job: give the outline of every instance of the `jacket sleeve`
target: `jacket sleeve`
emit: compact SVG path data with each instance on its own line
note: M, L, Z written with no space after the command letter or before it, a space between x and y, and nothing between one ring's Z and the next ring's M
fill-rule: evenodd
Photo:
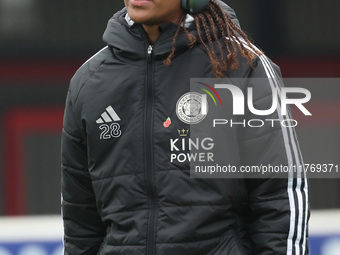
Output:
M277 176L264 175L259 178L250 178L246 179L249 197L249 209L250 207L248 230L254 255L287 255L308 254L307 224L309 216L308 199L308 184L304 172L287 173L283 171L283 175ZM304 166L295 131L293 127L285 127L291 118L290 113L286 116L280 114L280 90L283 85L279 68L263 55L258 60L256 69L252 71L247 86L253 87L253 104L256 109L270 109L272 104L272 88L276 87L278 98L278 107L272 114L265 116L259 116L248 112L246 119L262 119L266 124L260 128L247 128L243 130L240 148L243 165L253 166L282 167ZM275 122L269 122L265 119L275 119Z
M237 16L234 10L229 6L221 0L216 0L217 3L222 6L222 7L228 14L233 22L239 27L240 27L240 24L238 18L237 20Z
M87 148L84 136L81 131L79 118L74 113L74 102L72 98L72 93L70 90L68 93L64 118L64 124L62 134L62 197L62 211L64 226L64 255L75 255L79 254L86 255L93 255L97 253L105 235L105 227L97 211L96 205L96 201L87 165Z

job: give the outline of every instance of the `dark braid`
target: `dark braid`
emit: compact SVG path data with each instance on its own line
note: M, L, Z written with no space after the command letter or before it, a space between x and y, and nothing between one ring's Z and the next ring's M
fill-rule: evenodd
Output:
M217 34L216 30L217 29L212 29L214 40L215 41L217 42L221 55L221 59L224 59L224 54L222 48L222 46L220 42ZM215 25L214 21L212 17L209 13L206 14L208 21L209 19L210 26L213 28L215 27Z
M213 42L213 40L211 36L211 30L213 30L215 29L215 27L211 27L211 29L208 26L206 22L206 16L202 14L198 14L197 16L200 21L200 22L202 25L206 36L208 40L208 42L209 48L205 43L204 45L207 50L210 61L213 67L213 69L218 77L222 75L223 75L222 65L219 65L219 60L214 50L210 50L210 51L207 49L214 49ZM200 39L202 40L201 36Z
M238 65L238 63L234 61L235 62L231 61L236 57L237 52L235 47L233 53L230 48L230 43L228 39L227 38L226 31L228 35L229 33L229 29L225 28L227 23L224 11L222 14L217 12L220 8L214 9L216 8L210 8L211 11L217 22L217 24L218 28L222 35L223 41L226 45L228 54L227 53L227 58L225 61L223 57L223 59L224 65L226 69L233 69L231 70L237 69ZM223 56L222 53L221 56Z
M178 25L177 29L172 41L172 50L170 54L166 60L163 61L164 65L169 66L171 63L171 59L173 58L175 51L175 47L176 41L181 27L182 26ZM184 27L185 25L185 16L183 16L180 20L179 24L182 24L182 22ZM188 36L187 37L188 39Z
M263 53L255 49L252 45L246 34L233 22L227 13L215 0L211 0L210 2L203 12L192 15L194 19L198 35L199 42L204 46L206 50L216 77L223 77L228 70L234 70L238 68L237 53L239 52L247 61L251 67L255 56L251 51L253 51L260 55ZM165 65L170 65L175 52L175 46L177 38L181 28L182 28L189 42L189 47L193 46L196 40L195 36L194 36L188 32L185 26L185 14L180 21L172 43L172 50L169 56L164 62ZM218 33L222 36L223 43L226 47L226 57L221 42L220 44ZM219 58L214 47L214 42L217 43L219 51Z

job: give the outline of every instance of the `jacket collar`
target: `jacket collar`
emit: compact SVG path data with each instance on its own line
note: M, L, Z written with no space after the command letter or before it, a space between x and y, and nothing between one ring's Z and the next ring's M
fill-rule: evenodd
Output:
M108 22L108 24L103 36L103 40L107 43L107 45L113 49L115 53L124 58L135 60L145 59L147 55L147 49L149 45L148 39L141 24L133 22L129 17L125 7L123 9L114 14L114 15ZM154 45L153 52L155 59L164 59L169 55L172 48L172 39L177 29L177 25L173 23L168 23L160 27L161 34ZM188 42L184 33L181 31L176 42L176 55L188 49ZM196 36L197 32L191 16L187 14L186 26L189 32L190 33ZM222 2L217 0L229 14L235 23L239 25L238 21L234 12L231 8Z

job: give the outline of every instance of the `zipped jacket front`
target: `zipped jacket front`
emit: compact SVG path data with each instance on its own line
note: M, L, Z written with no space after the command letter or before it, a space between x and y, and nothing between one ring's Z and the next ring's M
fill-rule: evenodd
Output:
M276 254L308 254L307 231L308 208L307 201L307 181L303 178L252 179L232 178L190 178L190 157L205 161L213 160L211 154L189 154L199 148L208 148L213 141L194 137L191 132L195 124L180 118L178 105L184 95L190 92L190 78L214 78L208 56L203 45L197 44L190 49L185 34L180 33L176 43L176 53L170 66L164 66L163 61L170 54L173 37L177 28L173 23L160 27L161 34L154 45L150 45L141 24L128 24L125 8L110 19L104 38L108 45L91 58L80 68L72 79L67 97L62 138L62 203L65 234L64 241L65 255L89 254L169 255ZM299 164L301 158L293 129L287 134L281 124L273 127L257 129L236 127L226 129L222 138L226 140L223 149L224 160L234 166L267 164L280 165ZM232 81L253 78L280 78L279 68L263 55L257 56L252 67L243 58L239 56L239 68L225 76ZM270 95L272 89L269 82L256 90L256 108L270 109ZM251 84L239 82L239 90L246 91ZM234 119L231 109L225 113L224 119ZM198 35L193 26L188 26L189 33ZM232 100L223 102L232 109ZM230 8L225 6L236 22L234 14ZM194 110L190 97L189 113ZM275 111L269 118L280 118ZM208 116L201 123L210 121ZM251 118L251 113L246 113L247 118Z

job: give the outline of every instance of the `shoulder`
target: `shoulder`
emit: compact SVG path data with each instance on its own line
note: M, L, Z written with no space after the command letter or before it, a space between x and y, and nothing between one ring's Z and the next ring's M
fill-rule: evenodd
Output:
M281 79L282 77L280 67L264 54L260 54L262 55L257 55L255 59L255 67L252 73L252 77L255 78L268 78Z
M69 91L72 96L73 100L76 100L79 94L82 89L91 78L97 71L106 61L111 55L111 49L107 46L106 46L95 54L84 63L76 72L72 78L70 83L69 90Z
M282 75L281 72L280 67L276 64L268 57L258 49L254 46L255 51L249 48L249 50L254 56L251 66L247 61L241 54L238 54L238 61L239 65L238 69L234 72L237 77L248 78L257 78L278 79L282 79ZM243 45L246 47L248 45Z

